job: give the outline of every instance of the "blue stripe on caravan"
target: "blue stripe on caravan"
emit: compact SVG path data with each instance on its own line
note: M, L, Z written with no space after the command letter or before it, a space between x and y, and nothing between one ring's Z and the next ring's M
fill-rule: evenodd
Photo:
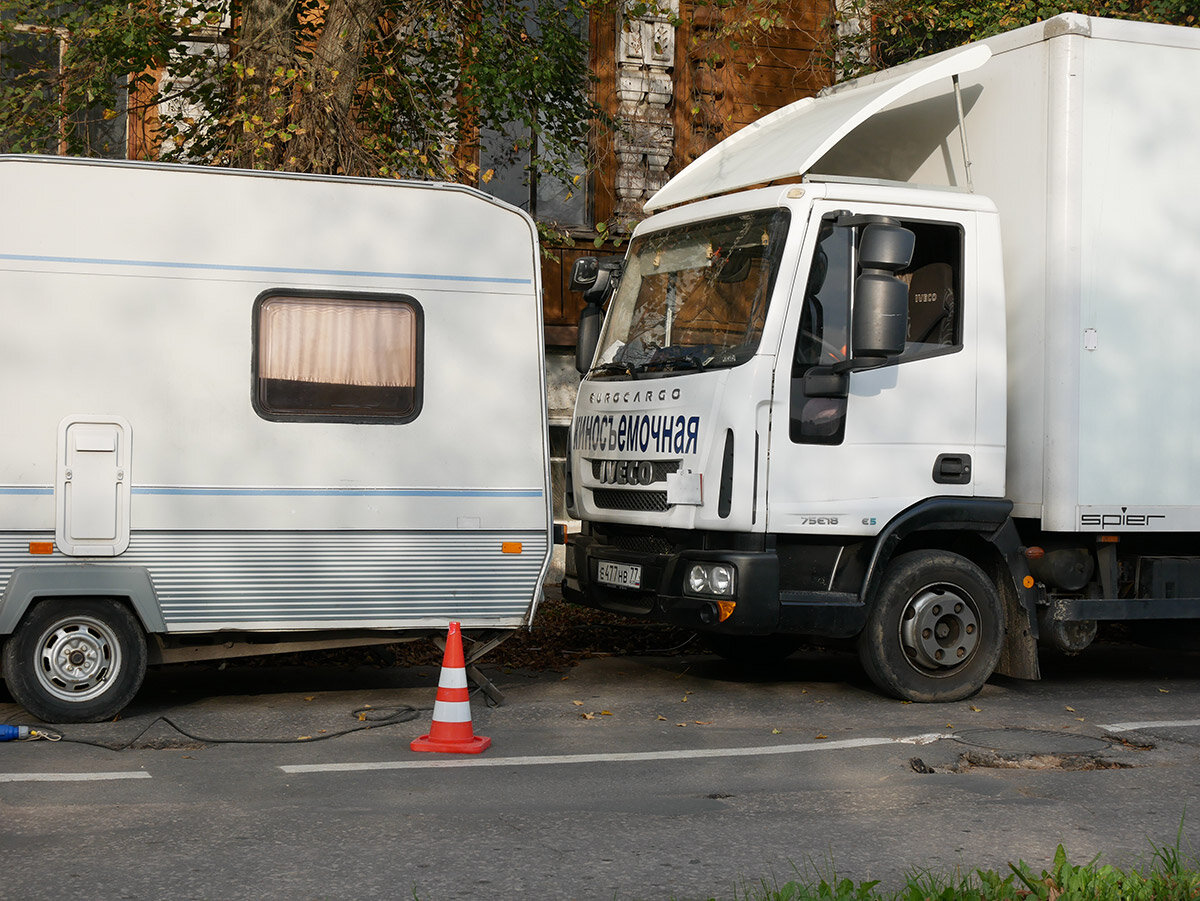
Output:
M398 489L286 488L195 487L194 487L145 486L132 488L132 493L138 495L284 497L471 497L525 497L540 498L545 495L542 489Z
M207 263L191 263L147 260L115 259L0 253L0 260L24 262L121 266L146 268L241 272L294 275L309 275L401 279L415 280L524 285L532 285L532 279L516 278L357 270L318 269Z
M19 495L48 496L53 495L54 491L52 487L2 486L0 486L0 495Z

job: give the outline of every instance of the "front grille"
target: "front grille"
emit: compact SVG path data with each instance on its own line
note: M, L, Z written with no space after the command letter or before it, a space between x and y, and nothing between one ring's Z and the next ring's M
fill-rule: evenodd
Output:
M593 489L593 501L596 506L602 509L647 512L666 512L670 506L667 501L666 491L639 491L612 489Z
M660 555L670 555L674 549L674 545L670 542L657 535L620 533L609 536L604 540L604 545L620 550L627 551Z

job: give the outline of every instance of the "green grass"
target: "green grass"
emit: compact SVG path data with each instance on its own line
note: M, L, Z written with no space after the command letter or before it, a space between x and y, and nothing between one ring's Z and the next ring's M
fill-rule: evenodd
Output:
M1152 844L1153 855L1146 867L1123 869L1098 863L1099 857L1082 864L1071 863L1062 844L1057 848L1052 865L1038 873L1022 861L1009 865L1007 872L978 869L964 877L946 878L930 873L912 873L904 887L894 892L881 890L877 881L856 882L834 876L790 881L782 885L764 883L748 887L736 897L741 901L926 901L1197 901L1200 897L1200 869L1195 858L1181 853L1182 824L1175 845L1160 847Z

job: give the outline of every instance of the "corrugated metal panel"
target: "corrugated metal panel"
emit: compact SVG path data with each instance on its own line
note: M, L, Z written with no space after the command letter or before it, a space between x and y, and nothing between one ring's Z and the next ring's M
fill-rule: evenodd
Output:
M398 628L444 625L452 617L469 626L520 626L538 589L548 549L545 532L438 532L412 533L321 532L269 533L214 532L196 533L154 532L133 534L128 551L108 562L145 567L150 573L169 631L200 631L217 629ZM16 566L64 564L63 556L30 557L27 542L48 536L12 533L0 540L0 591ZM501 542L520 542L522 553L502 553Z

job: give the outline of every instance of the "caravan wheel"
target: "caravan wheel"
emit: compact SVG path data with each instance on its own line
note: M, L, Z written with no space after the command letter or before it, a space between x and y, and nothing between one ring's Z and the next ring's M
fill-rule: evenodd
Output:
M13 698L34 716L50 723L95 722L111 718L126 706L140 687L146 670L147 652L145 637L135 616L122 604L111 599L45 600L32 607L3 648L3 675Z

